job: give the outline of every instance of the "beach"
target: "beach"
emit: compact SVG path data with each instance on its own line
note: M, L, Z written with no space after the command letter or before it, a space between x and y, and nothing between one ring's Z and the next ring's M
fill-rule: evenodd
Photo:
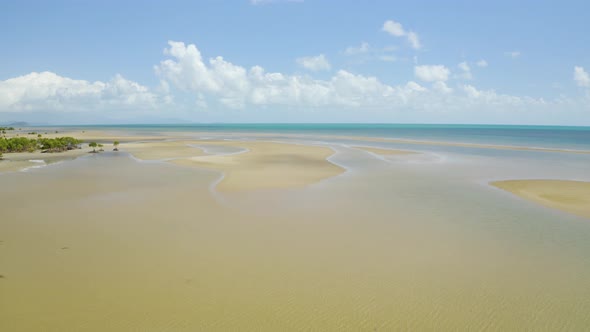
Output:
M248 132L173 129L91 128L59 128L59 134L103 143L105 152L89 153L89 147L61 153L5 154L6 163L33 160L36 168L0 168L0 330L94 331L163 330L187 331L368 330L581 330L590 325L590 260L590 220L587 214L588 155L567 152L570 146L524 149L489 148L487 143L450 142L415 144L388 137L366 139L366 135ZM120 141L119 151L113 151L113 141Z

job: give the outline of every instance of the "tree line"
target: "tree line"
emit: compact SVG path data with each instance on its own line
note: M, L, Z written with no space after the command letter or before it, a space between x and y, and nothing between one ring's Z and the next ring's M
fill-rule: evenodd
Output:
M43 152L60 152L79 148L82 141L71 137L43 138L34 139L23 137L14 137L10 138L2 137L0 140L0 153L21 152L33 152L37 150L43 150Z

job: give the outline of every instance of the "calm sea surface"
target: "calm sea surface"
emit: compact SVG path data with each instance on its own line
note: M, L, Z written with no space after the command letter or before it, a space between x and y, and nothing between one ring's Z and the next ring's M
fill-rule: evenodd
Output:
M590 149L590 127L538 126L488 125L435 125L413 124L191 124L173 125L149 124L131 125L101 125L71 126L63 128L80 128L129 130L147 132L176 131L187 131L220 133L224 132L243 133L265 133L352 136L395 138L415 140L430 140L450 142L515 145L520 146L571 149Z

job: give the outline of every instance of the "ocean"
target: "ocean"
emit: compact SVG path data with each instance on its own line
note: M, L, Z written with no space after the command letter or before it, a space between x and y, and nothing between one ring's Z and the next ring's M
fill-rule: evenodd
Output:
M590 150L590 127L562 126L489 125L431 124L269 124L231 124L139 124L54 126L67 129L80 128L110 130L128 130L143 132L181 131L186 132L238 133L293 134L376 137L413 140L424 140L442 142L468 143L533 147Z

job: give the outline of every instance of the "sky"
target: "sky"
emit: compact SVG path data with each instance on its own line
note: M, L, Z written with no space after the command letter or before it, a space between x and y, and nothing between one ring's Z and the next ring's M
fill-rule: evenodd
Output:
M275 123L279 122L318 123L438 123L590 125L590 1L323 1L319 0L83 1L7 1L0 4L0 123L19 121L42 124L187 123Z

